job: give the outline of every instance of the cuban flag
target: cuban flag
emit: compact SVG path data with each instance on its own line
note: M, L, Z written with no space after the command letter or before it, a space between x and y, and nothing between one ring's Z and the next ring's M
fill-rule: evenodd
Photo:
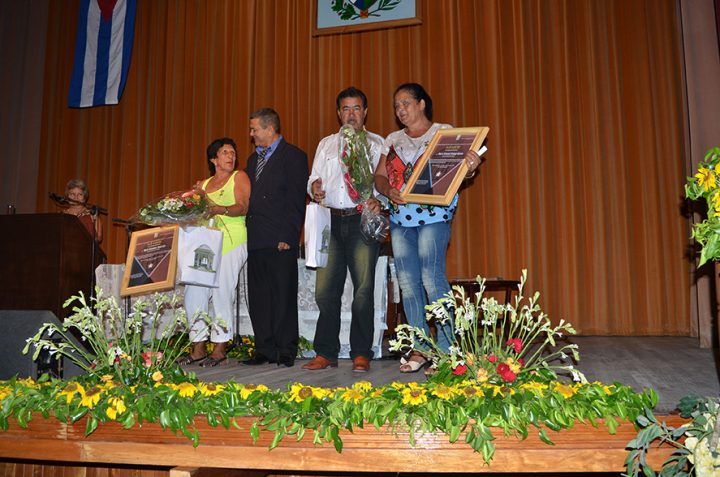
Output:
M136 6L136 0L81 0L74 64L69 93L69 107L83 107L117 104L123 91L128 76L133 41Z

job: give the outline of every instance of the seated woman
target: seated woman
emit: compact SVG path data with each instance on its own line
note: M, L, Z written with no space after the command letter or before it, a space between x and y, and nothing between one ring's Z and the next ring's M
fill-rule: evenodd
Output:
M79 179L71 179L66 185L64 194L66 201L69 206L63 210L63 213L76 216L94 238L97 243L101 243L103 236L102 223L99 218L97 213L92 214L90 209L86 206L89 196L89 190L85 182ZM93 228L95 233L93 235Z
M182 358L178 363L184 365L197 363L202 367L213 367L226 361L226 347L234 333L234 298L240 272L247 259L247 234L245 222L250 192L250 181L245 171L236 171L236 144L230 137L213 140L206 152L211 177L195 184L194 189L196 193L206 194L213 202L210 212L214 217L215 225L223 231L222 258L218 288L212 288L190 285L185 288L185 305L190 327L189 337L193 345L190 355ZM208 324L196 314L210 311L209 303L211 299L213 304L212 325ZM206 342L209 338L215 345L211 354L206 356Z

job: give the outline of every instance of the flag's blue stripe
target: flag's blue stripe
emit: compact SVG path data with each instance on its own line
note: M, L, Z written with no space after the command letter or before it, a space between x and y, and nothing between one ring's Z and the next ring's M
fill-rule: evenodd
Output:
M69 98L69 107L80 107L84 69L84 61L87 43L87 31L88 13L90 4L90 0L82 0L80 8L75 54L73 68L70 85Z
M106 100L109 68L109 57L112 29L112 23L113 19L111 15L110 21L106 21L101 17L98 34L98 47L96 61L96 73L93 102L93 106L106 104Z
M118 91L118 99L122 95L129 71L132 49L133 45L134 29L136 10L136 0L128 0L127 2L124 28L123 47L123 61L122 66L121 79Z

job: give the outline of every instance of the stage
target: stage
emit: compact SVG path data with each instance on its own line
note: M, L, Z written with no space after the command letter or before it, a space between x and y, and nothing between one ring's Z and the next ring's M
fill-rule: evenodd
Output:
M697 339L686 337L570 337L569 341L578 344L581 358L575 367L585 374L588 380L609 383L616 381L631 386L638 392L643 388L654 388L659 397L656 413L670 413L682 397L691 394L714 396L720 395L720 383L717 350L699 348ZM202 368L192 365L185 368L196 373L200 379L208 381L225 381L231 378L240 383L264 384L272 388L283 389L287 383L300 382L313 386L330 387L347 386L358 380L368 380L376 386L395 382L425 381L422 372L413 374L402 374L398 372L399 361L390 355L385 347L383 354L386 358L372 361L369 373L353 373L350 360L339 360L339 367L318 371L308 371L300 368L308 360L298 360L293 368L280 367L273 365L249 366L240 364L235 360L229 360L229 364L211 368Z
M194 423L201 436L197 449L185 436L176 436L154 423L123 430L117 422L104 424L86 438L84 419L72 426L36 415L26 431L12 421L8 431L0 433L0 475L36 474L51 475L87 475L89 469L96 475L136 476L269 475L305 474L344 475L352 473L464 473L511 474L536 473L543 475L623 472L625 445L638 433L630 423L624 422L612 436L602 422L597 428L579 422L571 429L551 433L553 447L543 443L532 432L526 441L494 431L496 452L490 467L461 439L452 445L443 434L425 434L418 438L415 447L409 444L407 432L391 432L368 425L353 432L342 431L343 451L339 454L331 444L314 445L309 432L302 440L284 439L276 449L268 450L273 434L263 430L255 444L248 433L254 418L235 418L237 428L210 427L201 417ZM672 411L680 398L688 394L717 395L720 391L714 350L699 349L696 339L683 337L576 337L571 340L579 345L582 360L577 367L590 379L608 383L618 381L636 388L653 387L660 397L655 415L678 427L683 421ZM293 382L326 387L347 386L358 380L367 380L376 385L424 380L422 373L401 375L397 371L398 361L392 357L373 361L369 373L352 373L350 360L341 360L338 368L312 372L300 369L305 360L298 360L292 369L275 365L247 366L234 360L215 368L186 367L204 380L263 384L280 389ZM656 469L672 450L664 446L647 457Z

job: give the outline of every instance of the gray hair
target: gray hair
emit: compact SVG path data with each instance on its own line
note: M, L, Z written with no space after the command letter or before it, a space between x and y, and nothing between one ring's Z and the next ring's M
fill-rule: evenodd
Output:
M67 197L71 189L77 188L81 189L83 193L84 201L87 201L89 194L89 190L86 184L83 180L79 179L72 179L67 182L65 189L65 196Z
M275 133L280 134L281 131L280 126L280 119L278 113L274 109L270 108L262 108L257 110L250 115L250 119L258 119L262 127L266 128L270 125L272 125L274 129Z

